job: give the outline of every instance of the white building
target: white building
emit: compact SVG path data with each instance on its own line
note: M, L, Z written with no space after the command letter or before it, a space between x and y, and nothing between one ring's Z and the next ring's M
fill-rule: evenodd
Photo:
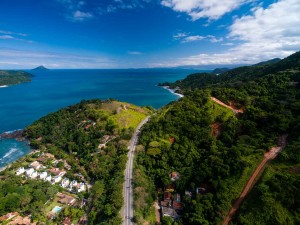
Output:
M45 180L46 181L51 182L52 176L50 175L46 177Z
M61 176L56 176L52 178L54 179L53 180L52 184L54 184L60 182L62 178Z
M70 185L70 187L76 187L77 185L77 181L75 180L73 180Z
M26 170L26 174L27 176L31 176L32 174L35 170L32 168L30 168Z
M30 176L30 178L34 179L35 178L38 176L38 172L36 171L34 171Z
M44 172L40 173L40 177L39 175L40 179L46 180L44 179L46 179L48 175L47 172Z
M16 175L18 175L23 174L25 171L24 167L21 167L17 170Z
M85 185L82 181L78 186L78 192L82 192L85 191Z
M61 185L63 188L67 188L69 186L70 182L68 178L64 178L61 183Z
M76 180L72 180L72 181L69 186L69 191L72 191L74 189L72 188L77 188L77 184L78 184Z

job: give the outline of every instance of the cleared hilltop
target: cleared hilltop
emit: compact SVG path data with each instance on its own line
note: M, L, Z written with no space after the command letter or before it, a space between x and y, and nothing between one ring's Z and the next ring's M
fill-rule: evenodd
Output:
M5 70L0 70L0 86L5 86L14 85L26 82L30 82L33 76L32 74L23 71Z

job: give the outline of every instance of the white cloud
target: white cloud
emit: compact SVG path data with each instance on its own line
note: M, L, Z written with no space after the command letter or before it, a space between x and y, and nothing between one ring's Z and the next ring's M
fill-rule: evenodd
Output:
M205 39L205 37L203 36L197 35L193 35L195 36L188 36L183 38L181 42L184 43L192 42L199 41Z
M27 36L27 35L20 33L21 34L11 32L9 31L0 31L0 34L4 34L2 35L0 35L0 39L5 40L9 40L22 41L30 43L33 43L33 41L24 39L22 38L20 38L16 35L23 36Z
M141 55L144 53L137 51L128 51L128 54L133 55Z
M212 35L208 35L207 38L208 38L210 42L215 43L222 42L223 40L222 36L221 38L216 38L216 37Z
M205 39L208 40L213 43L222 42L223 40L223 38L216 38L215 36L211 35L204 36L196 35L189 35L189 33L181 32L182 33L178 33L174 35L173 34L173 39L176 40L180 40L182 44L183 43L187 43L191 42L200 41Z
M24 37L29 36L27 34L23 33L18 33L10 31L2 30L0 30L0 34L13 35L15 35Z
M208 18L211 20L216 20L223 16L223 15L232 11L238 8L242 5L256 0L162 0L161 3L164 6L171 8L176 11L186 13L194 20L196 20L202 18Z
M81 9L88 3L86 1L70 0L56 0L56 2L60 3L67 11L65 15L65 17L69 20L73 22L79 22L84 21L90 19L94 17L92 13L91 12L87 12Z
M159 66L169 66L192 65L225 64L251 64L277 57L283 58L295 52L300 50L300 0L281 0L270 5L265 9L260 6L251 10L251 15L246 15L236 19L230 27L228 38L230 42L223 44L229 46L234 44L231 43L239 43L230 47L227 51L213 54L200 53L192 56L178 59L174 61L156 64Z
M0 39L15 39L13 36L9 35L0 35Z
M182 33L178 33L174 35L173 34L173 39L176 40L182 39L183 38L189 35L187 34L189 33L180 32Z
M78 10L74 12L72 18L71 16L71 20L78 21L82 21L92 18L93 16L92 14L87 12L83 12L79 10Z

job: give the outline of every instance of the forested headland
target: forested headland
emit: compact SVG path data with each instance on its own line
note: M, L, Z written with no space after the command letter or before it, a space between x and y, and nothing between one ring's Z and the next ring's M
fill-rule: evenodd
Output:
M15 211L24 216L30 214L33 221L43 224L62 224L63 219L69 219L76 224L80 220L88 220L90 224L121 224L120 210L123 204L123 198L122 193L124 177L124 171L127 160L128 144L137 125L151 113L150 109L140 107L110 99L111 100L84 100L77 104L48 115L35 122L24 130L24 136L29 139L32 148L39 151L19 160L1 174L0 187L0 211L2 215ZM15 175L18 167L31 167L38 165L37 161L43 165L37 169L38 173L53 171L66 172L64 176L71 180L80 180L86 184L86 191L79 193L62 188L63 183L47 182L37 178L29 179L26 169L25 175ZM74 198L75 204L58 204L62 201L57 199L63 196L59 192L66 196L66 200ZM61 212L57 213L51 209L56 206L61 206ZM51 160L47 158L50 153Z
M0 70L0 86L5 86L19 84L25 82L30 82L33 76L32 74L22 71L4 70Z
M157 201L170 210L164 213L176 217L173 221L169 216L163 217L162 224L220 224L228 212L232 204L239 195L250 176L263 157L264 153L277 144L278 138L284 134L288 134L287 146L266 170L234 218L231 224L300 224L300 191L299 187L300 169L300 141L299 137L300 127L300 51L282 60L277 60L255 65L236 68L225 72L220 75L205 73L193 74L182 80L171 83L160 84L180 91L185 97L164 107L145 125L141 137L141 144L145 147L138 152L135 169L136 177L135 181L136 214L135 218L138 224L142 224L146 221L154 221L152 202ZM238 109L242 109L243 113L235 114L227 108L217 105L210 98L214 97ZM177 202L180 195L182 208L175 210L178 215L174 216L172 209L176 209L175 205L171 206L172 202ZM179 175L179 179L173 180L174 172Z

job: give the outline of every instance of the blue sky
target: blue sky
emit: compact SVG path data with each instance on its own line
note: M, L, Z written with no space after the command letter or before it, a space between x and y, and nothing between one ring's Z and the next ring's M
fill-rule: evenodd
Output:
M216 66L220 65L249 64L277 57L284 57L300 49L300 0L223 0L77 0L10 0L0 2L0 69L24 69L42 65L51 68L146 68L151 67L204 66L209 65Z

